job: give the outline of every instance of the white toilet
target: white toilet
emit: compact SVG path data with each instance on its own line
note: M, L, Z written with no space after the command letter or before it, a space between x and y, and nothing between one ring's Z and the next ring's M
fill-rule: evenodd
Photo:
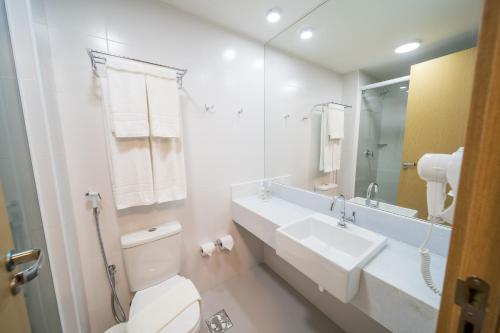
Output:
M153 303L161 296L175 288L186 278L179 275L181 259L181 225L177 222L170 222L156 227L127 234L122 236L121 242L129 285L132 292L136 292L130 307L129 319ZM198 333L200 328L200 307L199 302L194 302L179 314L162 329L160 333Z

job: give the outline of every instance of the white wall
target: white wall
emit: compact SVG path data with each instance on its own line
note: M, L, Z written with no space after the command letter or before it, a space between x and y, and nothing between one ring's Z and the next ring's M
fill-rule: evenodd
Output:
M319 160L320 124L321 115L317 112L311 114L308 120L302 120L305 115L309 116L313 105L329 101L342 101L342 76L334 72L289 55L271 47L266 47L266 83L266 177L275 177L285 175L291 175L291 185L314 191L314 185L329 181L330 176L318 171Z
M113 324L109 303L109 295L91 212L83 194L90 189L98 191L103 195L102 229L109 261L118 265L118 291L123 304L128 305L131 296L128 291L119 242L121 234L172 220L179 220L183 227L184 236L182 273L192 279L200 291L213 287L231 276L243 272L260 261L262 254L261 244L251 236L235 227L230 218L230 184L264 177L264 132L263 46L254 42L210 25L160 2L133 0L45 0L45 11L54 73L55 93L68 176L73 218L67 221L76 227L83 272L84 287L92 332L101 332ZM189 68L181 97L187 170L188 198L183 201L147 207L133 208L117 212L114 207L104 142L102 107L96 92L96 82L85 48L91 48L176 66ZM220 254L208 259L201 259L197 245L230 232L235 238L236 246L230 255ZM222 55L226 49L236 50L236 57L231 61L225 60ZM203 104L215 104L215 114L207 114L203 112ZM236 111L244 108L244 113L239 117Z

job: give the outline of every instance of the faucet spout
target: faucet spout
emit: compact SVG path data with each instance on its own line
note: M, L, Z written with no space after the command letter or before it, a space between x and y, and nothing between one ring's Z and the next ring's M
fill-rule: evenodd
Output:
M346 200L344 194L340 194L332 200L332 203L329 210L333 211L336 205L338 200L342 200L343 204L341 214L339 219L337 225L343 228L347 226L346 222L350 222L354 223L354 218L348 218L346 217L345 208L345 202ZM354 217L354 212L353 215Z
M367 206L378 208L379 206L379 200L377 194L378 194L379 186L376 182L371 182L373 183L370 183L367 189L365 202ZM373 196L374 197L377 199L375 203L372 203Z

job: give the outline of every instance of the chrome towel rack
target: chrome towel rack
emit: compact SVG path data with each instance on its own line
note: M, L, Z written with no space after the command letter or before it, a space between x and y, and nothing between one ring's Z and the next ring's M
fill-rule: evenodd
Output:
M176 71L178 86L179 84L179 88L182 88L183 82L183 78L189 70L166 65L156 63L134 58L119 55L111 53L104 52L91 49L86 49L90 59L92 68L95 74L95 75L99 77L98 68L98 64L105 65L106 63L106 57L110 56L119 58L138 62L170 69Z
M348 108L352 108L352 106L332 101L328 101L330 102L321 103L314 105L309 113L303 116L302 120L306 120L309 119L312 113L312 112L317 111L319 112L321 110L314 110L318 107L325 107L333 104L334 105L343 106L341 107Z

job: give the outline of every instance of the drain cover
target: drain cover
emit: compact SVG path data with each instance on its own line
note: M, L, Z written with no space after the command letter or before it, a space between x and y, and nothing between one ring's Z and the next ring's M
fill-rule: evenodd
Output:
M207 326L210 332L211 333L223 333L229 330L233 325L229 317L224 309L223 309L218 312L209 318L205 320Z

